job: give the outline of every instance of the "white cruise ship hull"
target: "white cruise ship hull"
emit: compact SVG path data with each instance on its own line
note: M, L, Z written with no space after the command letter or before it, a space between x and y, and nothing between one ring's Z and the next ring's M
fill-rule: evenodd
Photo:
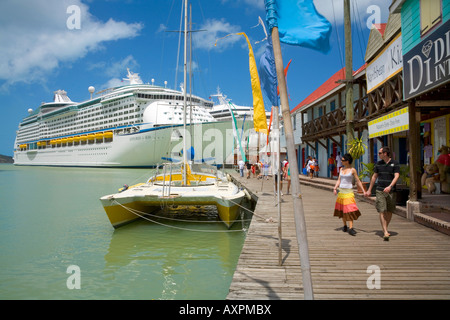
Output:
M15 165L36 166L73 166L96 167L153 167L169 160L178 161L182 159L181 151L183 147L183 141L182 136L183 126L169 126L143 129L137 132L124 134L115 134L111 140L97 140L83 143L41 147L33 150L15 151L14 157ZM225 160L233 151L233 137L230 122L216 122L197 124L193 124L191 129L187 125L188 137L192 129L192 143L195 153L194 160L206 162L212 164L223 164Z

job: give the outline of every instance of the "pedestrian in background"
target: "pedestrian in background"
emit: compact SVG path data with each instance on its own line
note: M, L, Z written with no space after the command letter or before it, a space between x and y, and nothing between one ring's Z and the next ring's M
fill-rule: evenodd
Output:
M328 164L330 172L330 177L333 178L335 174L334 173L334 172L336 165L335 159L332 153L328 159Z
M307 169L308 175L309 175L311 179L313 179L314 169L314 162L311 156L308 156Z
M284 175L286 181L287 179L287 194L289 194L290 190L291 180L290 171L289 162L286 162L286 163L283 168L283 173Z
M240 174L241 177L244 177L244 168L245 164L243 160L241 158L238 163Z
M345 154L342 158L343 167L340 172L333 191L334 195L338 195L335 205L334 215L342 219L344 225L342 230L349 233L350 235L355 236L356 232L353 227L353 221L358 219L361 214L356 204L353 189L353 178L361 188L364 188L358 176L356 169L351 166L353 159L350 154ZM339 187L339 193L336 192ZM349 225L347 227L347 221Z
M338 176L340 172L340 170L343 164L342 163L340 152L337 152L336 160L337 174Z
M318 159L314 157L313 162L314 160L314 176L317 177L319 176L319 165L317 160Z
M389 224L392 218L392 214L396 208L396 198L395 187L400 175L400 168L399 163L391 158L391 153L389 147L382 147L378 152L380 160L376 164L374 168L374 172L372 176L368 190L363 194L367 197L370 196L373 187L378 178L378 181L376 191L376 208L380 215L380 220L384 235L383 237L384 241L389 241L390 234L388 231Z
M247 161L245 164L247 171L247 179L249 179L251 174L251 164Z

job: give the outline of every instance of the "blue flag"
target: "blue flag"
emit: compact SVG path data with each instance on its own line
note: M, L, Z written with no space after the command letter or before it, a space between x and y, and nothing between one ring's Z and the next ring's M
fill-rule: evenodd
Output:
M267 96L271 102L273 106L278 106L277 83L277 77L273 49L271 36L268 36L268 39L266 48L260 59L259 70L261 85Z
M265 0L266 11L267 15L266 19L270 30L274 27L278 27L280 41L287 44L305 47L320 51L326 54L330 49L329 39L331 32L331 25L328 20L318 13L314 5L313 0Z

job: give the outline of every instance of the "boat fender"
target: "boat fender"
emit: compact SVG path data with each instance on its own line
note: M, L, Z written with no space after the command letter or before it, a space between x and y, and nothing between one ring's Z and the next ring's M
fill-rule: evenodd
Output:
M129 187L129 186L125 184L122 188L119 189L119 192L122 192L128 189Z
M232 179L230 175L228 173L227 175L227 179L230 183L232 180Z
M247 190L245 189L243 189L243 191L245 195L248 200L251 200L251 196Z

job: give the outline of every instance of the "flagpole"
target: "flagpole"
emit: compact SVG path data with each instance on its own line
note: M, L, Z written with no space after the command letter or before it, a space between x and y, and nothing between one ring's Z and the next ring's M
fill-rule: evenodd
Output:
M309 257L309 253L302 197L300 190L300 186L297 160L294 143L293 133L286 83L284 74L284 70L278 28L274 26L272 30L273 49L274 53L278 84L280 89L280 101L284 123L286 140L289 162L289 167L291 171L291 182L296 232L299 250L302 274L304 293L304 300L314 300L313 292L311 272Z
M282 169L280 165L281 156L280 155L280 141L279 118L279 106L273 106L274 118L274 128L273 132L276 140L275 153L274 159L277 161L274 165L277 170L276 174L277 176L276 182L278 214L278 231L279 249L278 256L279 266L283 265L282 264L282 231L281 200L280 196L281 190L281 177L280 170Z
M354 123L353 92L353 81L352 48L351 29L350 4L350 0L344 0L344 22L345 44L345 60L346 70L345 74L346 92L346 127L347 143L351 142L354 138Z

